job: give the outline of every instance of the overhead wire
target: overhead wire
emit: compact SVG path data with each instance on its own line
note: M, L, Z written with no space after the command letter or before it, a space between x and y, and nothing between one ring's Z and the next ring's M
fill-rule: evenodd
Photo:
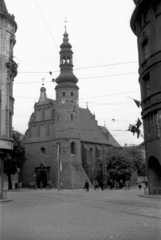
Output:
M35 2L38 8L45 23L47 28L49 31L56 46L58 50L59 50L58 46L51 31L44 16L36 0L35 1Z
M95 76L87 77L79 78L79 80L89 79L98 78L103 78L108 77L106 78L111 77L117 76L130 75L137 74L137 72L132 72L130 73L125 73L115 74L107 75L99 76ZM29 84L27 83L32 84L36 84L34 83L39 84L41 83L39 82L15 82L15 84ZM45 83L51 83L51 81L45 81Z
M115 63L100 65L92 66L77 68L72 69L74 70L81 70L88 69L97 68L110 66L123 65L128 64L135 63L138 61L133 61L131 62L127 62ZM18 73L32 73L30 74L35 73L35 74L42 73L49 73L46 71L40 71L42 72L38 71L30 71L32 72L28 71L21 71ZM52 71L52 73L55 73L60 71L58 70L56 71Z

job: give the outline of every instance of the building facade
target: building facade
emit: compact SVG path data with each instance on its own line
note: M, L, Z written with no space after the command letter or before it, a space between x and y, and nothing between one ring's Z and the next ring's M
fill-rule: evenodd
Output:
M146 155L147 172L149 193L152 194L161 194L161 79L161 13L161 0L134 0L136 6L131 19L131 26L132 30L137 37L138 46L139 64L139 80L141 91L141 97L142 115L144 126L145 149Z
M103 157L110 147L120 147L120 146L105 127L99 127L94 115L87 109L79 108L79 93L78 80L73 71L73 53L71 49L72 47L69 41L68 34L65 29L63 37L63 42L60 47L60 74L55 80L57 84L55 88L56 94L56 99L54 100L47 98L46 90L44 86L41 87L39 101L35 104L33 113L30 119L28 129L25 135L24 144L26 151L27 160L23 169L23 185L27 185L32 181L36 181L38 187L42 181L44 188L49 180L52 182L52 186L56 188L61 182L64 188L83 188L84 183L87 178L91 184L93 182L96 160L99 158Z
M13 108L14 102L13 93L12 88L13 90L13 83L14 79L17 74L17 65L13 59L13 48L16 42L15 37L15 33L17 29L17 25L15 21L14 16L9 14L5 4L4 0L0 0L0 183L0 188L1 196L2 198L3 186L3 171L4 159L10 152L13 148L12 129L12 124Z

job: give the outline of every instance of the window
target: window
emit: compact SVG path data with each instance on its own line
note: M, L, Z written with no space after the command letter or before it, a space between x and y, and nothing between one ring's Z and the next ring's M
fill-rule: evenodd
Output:
M67 62L69 65L70 61L70 56L68 56L67 58Z
M62 96L63 94L63 98L65 96L65 92L63 92Z
M148 39L147 38L143 41L142 45L143 51L143 56L145 60L149 57L149 52Z
M75 142L71 142L71 154L76 154L76 143Z
M46 149L43 147L41 147L40 150L42 154L45 154L46 153Z
M160 137L159 125L158 114L156 111L155 113L153 113L147 116L146 119L146 131L145 133L146 139L151 139L155 138Z
M71 114L71 120L73 120L73 114Z
M150 96L150 80L147 80L146 83L146 91L147 97Z
M151 92L150 85L150 77L149 73L147 74L143 77L145 89L145 94L144 92L145 96L144 97L146 98L150 96Z
M90 148L90 162L94 161L93 160L93 150L94 149Z
M74 94L75 93L71 92L71 96L74 96Z

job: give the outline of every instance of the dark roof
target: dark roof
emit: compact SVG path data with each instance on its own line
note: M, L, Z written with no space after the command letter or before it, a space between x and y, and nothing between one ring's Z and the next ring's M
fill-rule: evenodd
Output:
M109 144L111 144L113 146L118 147L122 147L120 145L114 138L106 127L102 126L100 126L101 129L104 135L105 134L107 137L108 135L108 140Z
M94 143L110 145L117 147L121 147L120 146L105 127L99 127L96 120L95 121L95 116L87 109L79 108L80 110L80 125L81 141Z
M2 11L6 13L8 13L8 11L5 3L4 0L0 0L0 11Z

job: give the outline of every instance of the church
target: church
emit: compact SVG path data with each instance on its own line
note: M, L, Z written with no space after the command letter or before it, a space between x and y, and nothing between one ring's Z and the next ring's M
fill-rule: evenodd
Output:
M88 107L85 109L79 107L79 93L78 80L73 71L73 53L71 44L69 42L68 34L65 26L65 32L63 36L63 42L60 46L60 75L55 79L56 85L55 89L56 93L56 100L48 98L44 85L41 86L39 101L34 106L34 111L31 115L26 133L25 132L24 143L27 159L23 169L23 177L22 181L24 186L28 186L29 182L36 181L39 188L41 182L44 188L49 180L52 184L52 187L57 188L62 184L65 189L70 189L83 188L85 182L87 179L92 187L95 174L95 168L97 160L103 158L110 148L115 147L121 147L106 128L98 125L94 115L90 111Z

